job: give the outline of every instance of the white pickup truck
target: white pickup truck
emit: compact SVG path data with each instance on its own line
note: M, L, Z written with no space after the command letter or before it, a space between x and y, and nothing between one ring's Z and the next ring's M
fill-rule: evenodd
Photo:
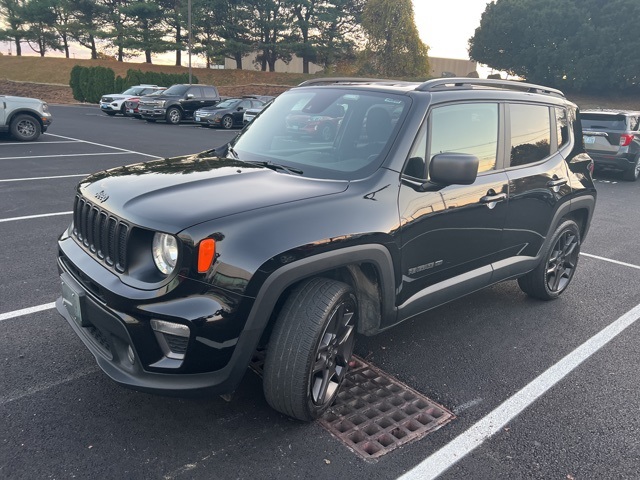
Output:
M0 132L9 132L16 139L20 141L32 141L37 139L41 133L45 132L52 122L52 117L49 111L48 104L38 99L22 97L0 95Z

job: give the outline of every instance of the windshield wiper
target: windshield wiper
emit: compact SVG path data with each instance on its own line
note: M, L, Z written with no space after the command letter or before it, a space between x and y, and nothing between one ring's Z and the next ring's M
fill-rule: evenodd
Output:
M255 164L271 169L275 171L282 170L290 174L295 174L302 175L304 171L294 168L285 166L281 164L277 164L270 161L249 161L245 163Z

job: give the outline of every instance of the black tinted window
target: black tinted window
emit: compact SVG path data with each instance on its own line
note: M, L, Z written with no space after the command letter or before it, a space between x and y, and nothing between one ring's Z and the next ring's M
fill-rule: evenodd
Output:
M200 87L192 87L188 90L187 95L193 95L193 98L202 98L202 92Z
M569 127L568 114L565 108L556 108L556 118L557 138L558 146L559 148L565 145L569 142Z
M217 90L213 87L202 87L204 91L205 96L209 98L218 96L218 94Z
M545 106L537 105L511 104L510 109L511 141L510 166L519 166L534 163L542 160L550 155L551 133L549 112L549 108Z

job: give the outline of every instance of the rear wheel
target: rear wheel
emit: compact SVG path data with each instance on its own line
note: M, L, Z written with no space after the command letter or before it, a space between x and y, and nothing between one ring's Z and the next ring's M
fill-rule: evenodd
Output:
M525 293L532 297L544 300L553 300L566 290L574 275L578 263L580 250L580 232L577 224L571 220L566 220L555 231L542 257L542 261L533 271L518 279L519 286Z
M40 136L41 130L40 122L30 115L18 115L11 120L10 130L13 137L20 141L31 141L35 140Z
M346 375L352 354L355 340L357 308L356 299L351 287L345 283L325 278L313 278L302 283L291 292L282 309L272 333L265 362L263 384L266 399L274 409L299 420L311 421L322 415L335 399L339 388Z
M635 164L630 169L623 173L623 178L628 181L637 181L640 176L640 154L636 157L635 162Z

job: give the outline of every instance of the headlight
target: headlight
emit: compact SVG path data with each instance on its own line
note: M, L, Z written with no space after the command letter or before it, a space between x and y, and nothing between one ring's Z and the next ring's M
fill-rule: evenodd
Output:
M178 256L178 247L176 238L171 235L163 233L155 233L152 244L152 254L156 267L164 274L168 275L172 273L176 265Z
M42 109L44 112L48 112L49 110L48 104L47 103L43 103L42 105Z

